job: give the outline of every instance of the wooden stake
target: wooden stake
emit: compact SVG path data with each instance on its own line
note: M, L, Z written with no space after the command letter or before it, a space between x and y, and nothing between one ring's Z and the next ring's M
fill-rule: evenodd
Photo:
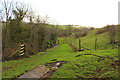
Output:
M81 51L81 39L79 39L79 51Z
M97 37L95 40L95 51L96 49L97 41Z

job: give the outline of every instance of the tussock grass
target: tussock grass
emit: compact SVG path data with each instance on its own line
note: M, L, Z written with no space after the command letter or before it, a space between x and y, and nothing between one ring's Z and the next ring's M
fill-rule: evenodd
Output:
M60 46L53 49L49 52L45 54L43 54L44 52L34 55L29 58L19 60L7 61L3 62L3 70L2 77L5 78L12 78L26 72L30 70L36 66L41 65L43 65L50 62L63 61L67 61L67 63L62 65L54 74L52 74L51 78L104 78L108 77L117 78L118 76L118 70L117 72L118 67L117 62L113 62L116 61L118 61L118 51L117 49L103 50L91 50L79 52L73 52L71 47L67 44L60 44ZM78 57L74 57L81 54L94 54L92 55L82 55ZM104 59L93 55L97 55L100 56L105 57ZM112 57L112 59L106 58L108 57ZM52 59L56 59L55 61ZM112 60L113 59L115 60Z

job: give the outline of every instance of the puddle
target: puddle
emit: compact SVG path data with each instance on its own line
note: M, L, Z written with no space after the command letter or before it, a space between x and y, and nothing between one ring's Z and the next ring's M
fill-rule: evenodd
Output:
M57 62L47 63L44 65L51 68L49 71L50 72L48 72L43 76L39 79L48 79L53 73L54 72L62 66L62 64L68 63L65 61L55 61Z
M26 71L25 75L24 73L16 77L15 80L17 77L17 80L24 80L25 78L30 80L34 79L32 80L36 79L35 80L45 79L49 78L52 74L54 72L59 68L63 65L62 64L68 63L65 61L57 61L55 62L47 63L44 65L40 65L34 68L30 71ZM48 69L48 67L49 67L49 68Z
M35 78L33 79L38 78L39 79L41 77L48 72L49 72L50 69L43 65L40 65L34 68L30 71L26 72L25 74L21 74L20 77L19 75L17 80L20 80L24 78L28 78L32 79Z
M61 65L67 63L66 61L55 61L57 62L46 63L45 66L47 66L51 68L56 66L57 67L59 68Z

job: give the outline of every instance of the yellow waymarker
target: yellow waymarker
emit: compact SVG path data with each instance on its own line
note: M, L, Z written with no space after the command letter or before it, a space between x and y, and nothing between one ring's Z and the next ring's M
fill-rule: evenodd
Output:
M21 56L25 54L23 53L21 54L19 55Z
M25 44L21 43L21 45L20 56L24 55L25 53Z

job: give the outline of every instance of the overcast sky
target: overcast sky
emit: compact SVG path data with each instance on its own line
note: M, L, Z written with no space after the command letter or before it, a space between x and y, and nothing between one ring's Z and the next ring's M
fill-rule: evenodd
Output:
M66 25L67 24L80 25L85 26L98 27L102 27L108 24L118 24L118 1L120 1L120 0L21 0L27 3L31 4L31 5L33 9L36 13L37 14L41 15L42 16L48 15L54 24Z

